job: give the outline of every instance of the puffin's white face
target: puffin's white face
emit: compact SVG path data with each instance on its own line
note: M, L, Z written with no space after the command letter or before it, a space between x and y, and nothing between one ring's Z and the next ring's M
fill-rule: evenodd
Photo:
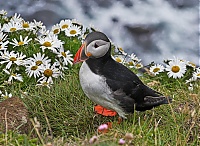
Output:
M89 44L87 46L85 50L85 52L86 56L91 57L99 58L103 56L107 53L109 49L111 44L109 43L111 42L107 42L103 40L95 40L93 41Z
M85 41L81 46L75 55L74 60L74 64L84 61L85 61L90 58L99 58L104 56L109 50L111 46L111 44L109 40L106 35L101 32L91 32L86 36Z

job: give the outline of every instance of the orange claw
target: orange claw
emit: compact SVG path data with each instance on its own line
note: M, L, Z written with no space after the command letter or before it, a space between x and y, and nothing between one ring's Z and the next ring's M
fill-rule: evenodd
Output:
M95 112L98 114L100 114L104 116L116 116L117 114L115 111L109 110L99 105L96 105L94 108Z

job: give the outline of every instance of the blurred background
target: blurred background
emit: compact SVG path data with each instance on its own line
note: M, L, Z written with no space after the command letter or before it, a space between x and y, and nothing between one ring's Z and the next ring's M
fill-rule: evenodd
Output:
M122 47L127 53L135 53L142 61L142 63L146 65L153 61L157 63L161 63L166 59L173 59L173 56L196 63L198 65L200 65L199 33L199 0L123 0L0 0L0 10L3 9L7 11L9 16L19 12L25 20L31 21L34 19L42 21L48 28L57 23L62 19L76 19L86 27L92 25L99 30L103 31L118 47Z

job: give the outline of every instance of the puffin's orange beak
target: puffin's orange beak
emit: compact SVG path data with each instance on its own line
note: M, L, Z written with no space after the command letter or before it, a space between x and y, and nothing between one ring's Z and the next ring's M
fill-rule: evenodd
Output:
M84 61L88 59L90 57L86 55L85 52L85 43L83 43L75 55L74 59L73 64L76 64Z

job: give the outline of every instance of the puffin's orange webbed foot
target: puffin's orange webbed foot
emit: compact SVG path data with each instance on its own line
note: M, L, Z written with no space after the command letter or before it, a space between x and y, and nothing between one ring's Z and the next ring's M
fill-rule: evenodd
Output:
M110 117L115 116L118 114L116 112L105 108L99 105L95 105L97 106L94 106L94 111L98 114L105 116L112 116Z

